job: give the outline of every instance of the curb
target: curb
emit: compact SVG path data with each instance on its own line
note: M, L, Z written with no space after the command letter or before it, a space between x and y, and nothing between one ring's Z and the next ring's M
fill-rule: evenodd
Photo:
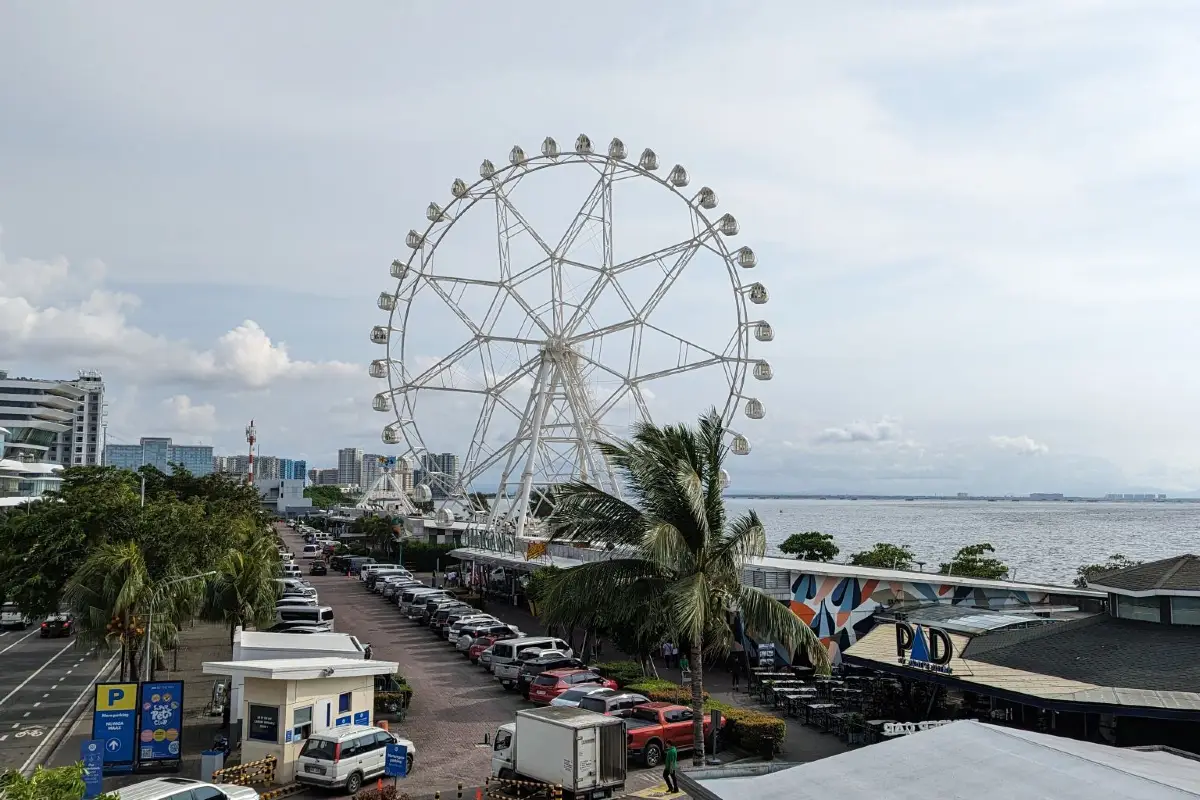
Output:
M109 667L103 672L97 675L94 681L86 687L21 769L21 773L27 777L38 767L52 760L84 714L86 709L86 700L90 694L95 692L95 684L105 682L117 672L119 652L110 657Z

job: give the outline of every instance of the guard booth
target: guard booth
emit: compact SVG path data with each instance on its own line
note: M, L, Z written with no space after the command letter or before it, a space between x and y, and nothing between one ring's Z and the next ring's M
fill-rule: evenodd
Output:
M325 657L315 658L214 662L203 662L204 674L224 675L243 680L244 687L240 701L243 723L240 743L242 762L256 761L271 756L276 757L275 783L284 784L293 782L296 760L305 740L312 734L351 724L372 725L376 676L396 674L399 665L395 662Z

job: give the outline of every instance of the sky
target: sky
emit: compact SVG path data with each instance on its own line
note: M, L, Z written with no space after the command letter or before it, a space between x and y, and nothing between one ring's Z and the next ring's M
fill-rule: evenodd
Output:
M599 9L518 0L495 7L365 1L173 4L11 2L0 7L0 367L21 375L64 376L99 368L108 384L110 442L160 434L242 453L245 423L256 420L262 452L333 467L339 446L388 452L368 364L386 353L368 339L371 326L389 323L375 298L398 287L387 271L432 201L447 205L453 179L475 180L484 157L504 167L514 143L533 155L550 135L566 150L584 132L602 149L619 136L633 155L652 147L664 165L684 164L695 188L710 185L741 228L728 247L752 246L759 260L750 278L767 286L771 301L748 312L771 323L776 337L750 349L773 366L771 382L745 381L733 424L753 446L728 464L736 490L897 494L1161 491L1176 495L1200 494L1200 371L1196 371L1200 180L1200 53L1194 45L1200 10L1193 2L1099 0L859 3L846 10L809 2L612 2ZM672 336L728 338L737 331L735 293L719 262L683 270L655 323ZM613 237L618 261L690 236L687 213L667 192L645 180L647 195L614 196ZM591 184L553 177L530 176L513 199L556 241ZM495 213L478 210L445 238L445 272L497 273ZM424 369L458 346L429 292L413 299L405 368ZM727 401L730 384L717 369L707 383L646 391L654 421L675 422ZM455 404L430 402L414 417L432 450L467 451L477 415ZM765 419L749 421L739 410L749 396L766 406ZM485 436L501 442L512 413ZM667 359L668 338L651 355Z

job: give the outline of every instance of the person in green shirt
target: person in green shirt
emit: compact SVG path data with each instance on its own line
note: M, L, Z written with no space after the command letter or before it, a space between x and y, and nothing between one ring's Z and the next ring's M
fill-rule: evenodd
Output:
M678 753L674 744L668 744L665 754L664 763L663 778L670 793L679 793L678 783L676 775Z

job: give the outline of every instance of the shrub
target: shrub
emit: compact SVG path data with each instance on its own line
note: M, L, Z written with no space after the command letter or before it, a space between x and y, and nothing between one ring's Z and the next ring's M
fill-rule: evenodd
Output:
M708 710L719 710L726 721L721 734L725 741L766 758L772 758L786 737L787 723L781 718L756 710L729 705L718 701L710 701L705 705Z
M374 786L367 788L362 788L355 796L355 800L409 800L409 794L398 791L396 787L389 784L382 785L382 790Z
M597 664L595 668L601 675L617 682L619 686L623 688L632 683L641 683L647 679L640 665L633 661L617 661Z
M403 685L399 691L383 692L376 692L374 698L374 708L377 713L393 713L401 708L407 708L411 701L413 690L408 685Z
M641 680L621 687L629 691L644 695L652 701L661 702L666 702L679 705L690 706L692 701L691 689L667 680L651 678L646 678ZM709 696L708 692L703 692L703 700L708 702Z

